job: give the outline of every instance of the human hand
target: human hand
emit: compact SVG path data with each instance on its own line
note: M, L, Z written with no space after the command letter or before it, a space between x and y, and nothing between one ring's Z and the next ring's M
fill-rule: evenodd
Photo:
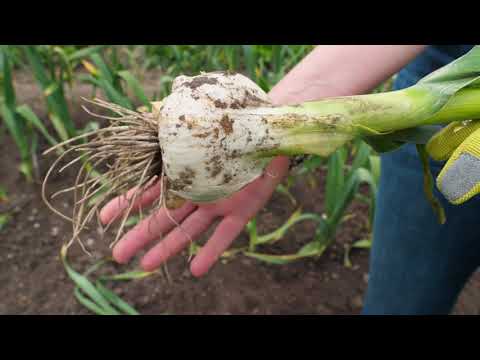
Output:
M288 171L288 157L276 157L266 169L264 175L230 197L213 203L205 204L195 204L188 202L179 208L168 212L181 225L180 229L167 215L164 208L160 209L142 221L120 239L113 249L113 258L120 263L126 263L137 253L148 246L153 245L141 259L141 266L146 271L152 271L174 255L178 253L203 233L208 230L214 221L221 219L212 236L190 263L190 270L194 276L200 277L206 273L241 232L250 219L264 206ZM105 224L116 218L128 207L128 194L112 200L101 210L100 219ZM159 181L144 193L139 200L135 203L134 208L144 207L154 202L161 193Z

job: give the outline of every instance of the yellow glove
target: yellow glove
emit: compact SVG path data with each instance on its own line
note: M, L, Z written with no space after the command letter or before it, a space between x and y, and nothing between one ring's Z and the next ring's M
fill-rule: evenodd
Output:
M464 122L455 122L448 125L433 136L426 145L426 149L430 157L438 161L443 161L448 160L442 169L436 180L437 186L440 191L450 203L457 205L462 204L480 192L480 120Z

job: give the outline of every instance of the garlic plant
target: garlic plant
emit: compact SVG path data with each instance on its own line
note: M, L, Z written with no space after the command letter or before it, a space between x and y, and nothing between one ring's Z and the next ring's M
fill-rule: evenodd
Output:
M403 90L356 96L330 98L289 106L274 106L261 88L243 75L226 72L203 73L196 76L179 76L174 80L171 94L159 102L152 103L153 112L135 112L98 100L93 102L115 112L119 117L107 117L111 122L111 126L85 136L94 136L93 140L71 147L69 151L81 152L85 157L83 162L97 167L107 163L108 169L92 180L84 164L75 185L64 191L73 190L76 199L72 217L64 216L74 221L74 239L94 215L101 204L113 196L135 186L138 190L130 199L131 205L124 213L117 240L134 202L156 179L160 178L164 186L159 206L166 206L172 195L195 202L208 202L227 197L262 175L266 165L275 155L290 155L313 154L327 156L355 137L362 137L379 151L388 151L406 142L424 143L433 133L424 130L425 125L445 124L453 121L480 119L480 47L475 47L469 53L426 77L414 86ZM85 199L99 193L103 196L89 208ZM57 146L79 140L75 138Z

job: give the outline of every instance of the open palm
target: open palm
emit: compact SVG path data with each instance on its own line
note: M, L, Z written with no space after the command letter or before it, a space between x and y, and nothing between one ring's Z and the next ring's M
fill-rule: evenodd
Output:
M213 203L199 205L188 202L178 209L170 211L170 215L174 218L176 222L182 224L180 229L167 215L164 209L160 209L142 221L123 236L113 249L113 257L117 262L126 263L139 251L149 246L150 248L141 260L141 266L146 271L152 271L157 268L168 259L182 250L193 240L209 229L214 221L221 219L212 236L191 262L190 269L194 276L201 276L205 274L240 233L248 222L269 200L277 185L282 180L288 169L288 159L284 157L276 157L267 168L264 175L230 197ZM106 224L119 215L126 207L129 201L124 197L119 197L109 202L102 210L100 214L101 221ZM160 194L160 187L158 183L148 190L135 205L136 208L147 206L155 201Z

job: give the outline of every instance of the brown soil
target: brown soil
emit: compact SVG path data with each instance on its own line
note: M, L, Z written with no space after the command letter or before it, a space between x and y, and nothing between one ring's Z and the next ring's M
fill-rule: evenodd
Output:
M334 245L321 258L304 260L286 265L269 265L240 255L221 261L202 279L193 278L188 271L187 254L181 254L167 264L171 282L159 275L139 280L109 284L115 291L144 314L359 314L368 279L368 250L356 250L351 253L352 268L343 266L343 245L362 239L367 235L366 227L367 209L363 204L354 204L349 211L353 216L341 226ZM71 232L70 225L47 209L41 199L39 184L27 184L17 170L19 160L16 149L10 138L3 136L0 146L0 183L7 191L10 200L5 204L0 203L0 212L9 207L12 218L0 234L0 314L90 314L73 297L73 284L67 276L59 259L60 248ZM109 236L101 239L96 229L86 231L84 239L95 258L89 258L74 244L69 253L69 261L79 271L84 271L100 256L109 255L107 244L113 239ZM266 208L261 211L258 230L262 233L272 230L284 222L295 208L285 195L276 194ZM291 253L312 239L313 223L304 222L297 225L277 244L261 249L273 253ZM321 213L323 186L320 180L317 188L313 189L303 182L296 184L292 192L304 211ZM462 293L455 310L455 314L480 314L480 276L476 274ZM42 108L42 103L38 101L38 92L27 80L17 79L17 91L21 100L33 105L37 110ZM72 181L73 172L52 179L52 191ZM84 124L89 119L72 103L72 111L77 124ZM111 264L104 269L110 273L132 270L136 265L122 266ZM44 174L52 159L38 158L40 176ZM67 209L72 205L70 199L60 199L55 203L61 208ZM238 247L247 241L244 233L234 245ZM87 89L80 87L79 92L88 95Z

